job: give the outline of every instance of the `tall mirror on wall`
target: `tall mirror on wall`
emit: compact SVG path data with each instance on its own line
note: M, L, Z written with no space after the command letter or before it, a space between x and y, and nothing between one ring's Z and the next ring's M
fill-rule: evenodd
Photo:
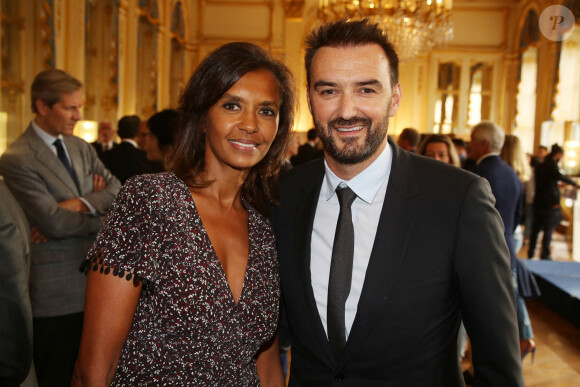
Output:
M459 137L469 138L469 129L483 120L495 120L495 113L492 101L496 98L497 67L498 55L482 55L475 57L468 55L460 55L455 57L443 58L438 58L436 84L434 88L434 97L432 121L433 133L452 134Z
M491 120L492 95L493 75L493 67L491 64L479 61L474 63L470 67L470 71L469 78L470 82L469 89L469 103L467 121L467 126L472 127L484 120Z
M174 108L178 107L180 94L184 86L184 77L185 45L185 26L182 6L181 2L177 2L175 5L172 17L171 30L171 70L169 75L170 99L170 107Z
M526 152L533 153L535 128L536 106L537 73L538 67L538 52L539 30L538 13L534 10L530 10L527 15L520 34L519 47L519 61L520 65L518 77L518 84L515 122L513 134L519 137Z
M434 114L434 121L433 132L446 134L456 132L458 124L460 87L460 81L461 69L460 65L454 62L444 62L439 65Z
M85 49L86 53L85 60L85 77L84 84L85 94L84 117L87 120L115 122L118 100L118 70L117 66L118 50L117 44L118 38L118 5L116 0L107 2L92 0L86 0L86 20Z
M24 21L19 15L19 2L4 0L1 3L1 34L2 42L0 115L0 154L19 136L25 124L19 121L26 106L24 102L25 84L22 73L21 36L21 32L24 27Z
M158 61L157 48L159 23L158 2L155 0L139 0L140 15L138 23L137 84L137 100L136 113L143 119L147 119L157 111L157 93Z

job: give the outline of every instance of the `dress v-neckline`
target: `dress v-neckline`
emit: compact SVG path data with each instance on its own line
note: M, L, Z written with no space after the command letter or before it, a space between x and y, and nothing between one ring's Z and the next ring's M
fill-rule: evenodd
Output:
M252 260L252 253L253 247L252 240L250 236L252 233L252 223L251 219L253 215L252 208L242 199L243 204L248 213L248 234L249 238L248 251L248 256L239 298L236 300L226 275L225 270L217 255L216 251L199 212L193 196L185 184L184 184L187 195L191 201L192 209L194 212L195 216L199 218L200 228L207 241L207 245L211 248L208 249L208 259L212 260L214 264L219 267L220 275L220 280L227 290L229 300L237 307L244 296L246 289L247 278Z

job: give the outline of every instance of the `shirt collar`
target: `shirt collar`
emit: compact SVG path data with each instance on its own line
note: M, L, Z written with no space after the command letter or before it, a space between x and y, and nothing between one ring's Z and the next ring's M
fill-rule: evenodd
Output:
M132 139L126 138L128 139L122 139L121 142L126 142L132 145L136 148L138 148L138 144Z
M392 151L388 142L387 145L377 159L363 171L350 180L344 181L336 176L330 169L326 161L324 161L325 169L325 177L324 184L326 187L326 195L325 199L328 200L333 196L337 187L342 184L346 185L354 191L357 196L367 203L372 203L384 182L389 178L392 162Z
M498 152L491 152L484 155L477 160L476 165L478 165L486 158L493 156L498 156L501 154Z
M53 136L38 126L38 124L33 120L32 119L31 125L36 134L38 135L45 144L52 147L54 142L57 138L63 140L63 136L59 134L59 136L57 137Z

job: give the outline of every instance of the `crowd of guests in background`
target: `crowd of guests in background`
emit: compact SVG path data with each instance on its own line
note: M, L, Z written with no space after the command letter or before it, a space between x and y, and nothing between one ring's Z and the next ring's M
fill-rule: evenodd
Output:
M396 53L375 26L363 21L335 23L311 34L307 56L309 99L316 127L307 131L303 145L299 133L292 130L295 100L292 75L283 64L252 43L232 43L216 49L199 65L183 94L180 110L165 109L144 120L135 115L123 116L116 124L100 122L97 140L90 145L72 134L82 106L82 84L63 70L45 70L34 79L31 92L35 120L0 158L2 255L18 256L11 278L1 283L9 288L14 307L3 310L3 323L14 340L0 352L0 359L12 372L0 382L16 386L27 376L31 355L40 386L67 386L74 372L73 385L143 385L154 374L157 382L178 384L258 385L263 381L282 386L287 351L294 342L295 380L317 381L344 380L344 374L331 369L338 364L362 380L371 374L375 381L432 381L434 377L458 384L453 341L461 313L481 349L489 337L504 350L481 355L498 369L508 367L507 373L490 371L491 379L522 385L519 361L537 349L524 299L540 295L533 276L516 254L529 237L528 257L533 259L539 232L544 231L540 259L550 259L551 237L561 218L559 182L578 186L557 168L564 150L555 143L548 154L525 157L520 140L489 121L474 126L469 141L442 134L422 134L415 128L404 128L396 141L386 140L389 117L395 114L401 97ZM375 244L391 246L409 238L416 258L436 256L435 262L422 261L423 265L455 266L451 242L470 252L458 258L467 260L438 279L443 285L422 295L396 286L395 319L375 314L384 279L371 269L386 262L378 259L352 263L354 245L350 245L350 274L356 299L336 307L332 292L345 293L329 285L333 265L339 238L327 230L327 220L351 216L351 206L366 222L353 222L359 236L385 229L390 231L358 245L356 255L375 256ZM360 71L383 85L390 98L364 103L369 117L331 117L332 100L319 89L359 87L358 72L344 70L358 57L379 58L382 66L362 66ZM359 304L361 312L382 322L380 341L412 343L418 331L431 335L430 352L416 353L400 344L396 349L402 357L385 362L392 372L386 372L380 354L361 350L361 359L348 352L348 335L362 340L368 321L353 320ZM302 319L304 287L294 287L303 280L289 251L312 237L314 245L299 252L314 257L310 306L322 323L313 331L310 317ZM441 232L443 251L430 251L413 227L401 232L406 215L410 212ZM440 297L441 308L428 306L412 313L426 313L425 321L408 318L409 332L400 333L397 318L409 311L408 302L423 305L432 297ZM418 266L404 269L405 278L419 289L427 290ZM483 321L498 302L497 328L484 335ZM495 295L492 301L466 281L452 282L459 271ZM427 213L431 200L438 200L449 219ZM361 373L340 359L350 355L370 370ZM515 353L513 295L520 342L520 359ZM317 337L327 332L331 348L317 352ZM411 207L405 207L419 185L428 192ZM453 218L463 203L480 215ZM370 300L361 287L366 275L375 291ZM466 332L460 329L458 356L465 354ZM463 237L464 222L478 230L474 238ZM279 319L280 283L288 292ZM400 222L380 217L383 203ZM321 201L320 211L306 213L311 199ZM281 175L281 206L277 208L276 182ZM355 133L362 127L370 132L366 143ZM305 217L301 227L292 228L296 213ZM479 242L487 258L471 255ZM407 365L419 374L396 374ZM449 186L438 185L440 179L450 182ZM407 152L442 162L445 166ZM464 380L479 376L468 372ZM351 32L360 36L353 44ZM473 276L476 265L482 276ZM405 255L402 246L394 254ZM448 293L457 287L464 293ZM280 336L274 335L280 320ZM308 189L314 196L302 197ZM343 227L354 227L351 219Z

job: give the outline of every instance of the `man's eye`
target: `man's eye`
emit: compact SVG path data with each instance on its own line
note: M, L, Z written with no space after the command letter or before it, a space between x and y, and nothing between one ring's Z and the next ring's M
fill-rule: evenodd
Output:
M321 90L320 93L322 95L331 95L335 94L335 90L333 89L323 89L325 90Z
M361 93L366 94L370 94L375 93L375 90L371 88L363 88L362 90L361 88Z

